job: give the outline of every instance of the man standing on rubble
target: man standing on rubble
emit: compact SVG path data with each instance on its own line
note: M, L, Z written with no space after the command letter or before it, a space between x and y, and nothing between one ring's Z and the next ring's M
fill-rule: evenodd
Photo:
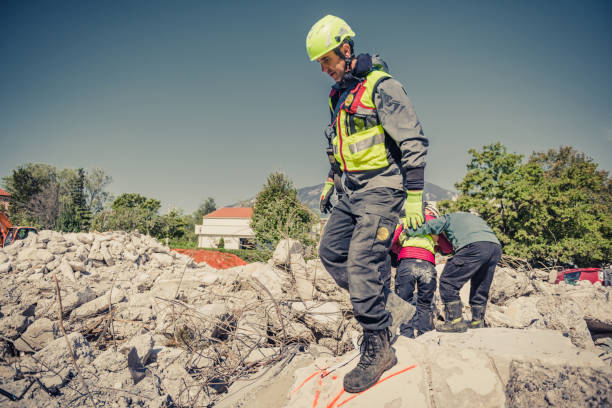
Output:
M428 143L412 105L402 85L389 74L385 63L376 56L365 54L354 57L353 31L345 21L332 15L327 15L312 26L306 40L307 51L311 61L319 61L322 71L335 80L328 100L332 119L324 132L329 142L328 155L331 167L321 198L321 211L330 210L329 200L334 190L338 190L339 200L332 212L321 239L319 252L322 263L338 284L349 291L355 317L363 329L360 362L344 377L344 389L349 392L360 392L375 384L383 373L398 362L389 340L402 320L411 318L414 313L413 307L385 289L381 277L388 267L388 255L397 221L401 215L410 227L416 228L424 222L422 198L425 160Z

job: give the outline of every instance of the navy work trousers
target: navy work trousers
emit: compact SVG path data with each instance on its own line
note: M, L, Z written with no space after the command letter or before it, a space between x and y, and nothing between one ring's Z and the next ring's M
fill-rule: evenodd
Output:
M382 330L391 324L390 314L385 310L386 299L383 281L389 272L388 253L391 245L394 232L405 197L404 191L388 188L376 188L360 192L355 192L349 195L344 194L334 208L323 232L319 249L319 255L324 266L340 287L349 291L355 317L365 330Z
M399 262L396 272L395 283L395 291L397 295L412 304L414 291L416 285L417 291L416 313L408 323L402 323L400 326L400 333L405 336L413 338L415 328L419 335L425 332L433 330L433 322L432 303L437 284L437 274L434 265L430 262L425 260L409 258L402 258Z
M491 242L479 241L467 245L459 249L456 253L446 264L440 278L440 285L439 289L441 298L444 303L460 300L459 292L462 286L469 280L471 284L469 301L470 305L486 305L496 266L501 257L501 245Z

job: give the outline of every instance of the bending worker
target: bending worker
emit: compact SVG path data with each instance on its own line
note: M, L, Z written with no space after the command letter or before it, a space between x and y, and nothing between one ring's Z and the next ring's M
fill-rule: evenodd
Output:
M397 260L397 266L395 278L395 293L404 300L412 303L415 287L417 288L416 315L409 322L400 324L400 332L404 337L415 338L415 329L417 336L434 329L432 307L433 298L437 285L437 272L435 268L435 251L439 251L445 254L450 254L453 248L444 235L425 235L410 237L400 233L404 230L402 222L396 229L391 249L392 257ZM433 203L426 203L425 210L426 221L432 220L440 216L439 212Z
M405 233L410 236L414 236L426 234L445 234L454 248L455 254L446 264L440 277L439 292L445 307L445 323L436 327L437 331L448 332L465 332L468 327L462 316L462 304L459 294L460 289L468 280L471 282L469 300L472 312L472 319L469 324L469 328L479 328L484 327L484 318L489 292L496 266L501 257L501 246L493 231L482 218L474 214L463 212L456 212L428 221L416 230L406 229Z
M353 38L355 34L345 21L335 16L327 15L312 26L306 40L307 51L311 61L319 62L323 72L329 75L334 81L329 98L331 121L325 132L329 142L328 156L332 168L321 196L323 210L329 210L327 201L335 188L342 192L325 228L320 244L319 254L323 265L339 285L349 291L355 317L363 329L360 362L344 377L344 389L349 392L359 392L375 384L383 372L398 362L390 343L391 337L400 321L413 316L414 308L384 288L381 276L388 267L388 255L395 227L401 213L407 223L416 228L423 223L422 195L425 160L428 143L412 105L402 85L387 72L386 65L378 58L363 54L355 58Z

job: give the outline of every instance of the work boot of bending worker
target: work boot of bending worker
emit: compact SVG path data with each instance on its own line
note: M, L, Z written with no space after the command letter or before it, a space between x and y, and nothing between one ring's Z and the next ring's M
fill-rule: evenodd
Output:
M444 324L436 326L436 331L443 332L466 332L468 327L467 323L463 319L462 314L462 310L463 306L461 300L445 303L445 320Z
M468 328L472 329L479 328L484 328L484 318L486 307L486 305L471 305L472 314L472 318L469 323Z
M392 322L389 328L392 344L397 332L397 330L400 326L403 323L407 325L415 314L416 308L410 303L406 301L390 290L386 294L386 303L385 308L391 315Z
M360 347L361 357L359 362L356 367L345 375L344 380L344 390L350 393L358 393L372 387L379 379L384 372L394 366L398 361L394 351L390 345L391 336L387 328L380 330L364 330L362 342Z

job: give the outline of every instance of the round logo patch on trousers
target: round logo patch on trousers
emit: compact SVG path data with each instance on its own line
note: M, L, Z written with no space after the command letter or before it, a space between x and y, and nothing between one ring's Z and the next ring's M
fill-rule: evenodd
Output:
M390 235L389 230L385 227L379 227L376 234L376 238L380 241L386 241L389 236Z

